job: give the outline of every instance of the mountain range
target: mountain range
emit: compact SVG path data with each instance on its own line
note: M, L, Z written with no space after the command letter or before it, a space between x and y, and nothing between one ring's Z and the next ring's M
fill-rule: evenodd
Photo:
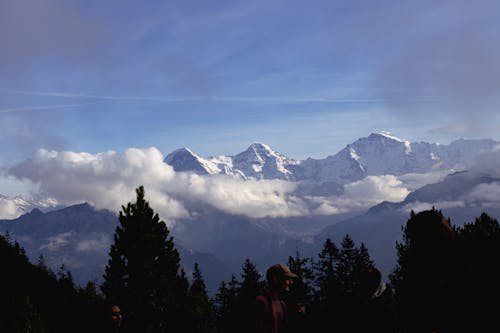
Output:
M447 145L422 142L411 143L396 137L387 132L371 133L368 137L360 138L340 151L323 159L315 159L297 160L291 159L261 143L253 143L243 152L233 156L220 156L203 158L187 148L178 149L166 156L165 162L173 167L175 171L184 172L191 172L207 175L221 174L250 179L280 179L294 181L311 181L317 183L334 182L340 184L344 184L359 180L371 175L399 175L411 173L421 173L440 170L462 170L472 163L479 154L490 151L500 143L490 139L480 140L468 140L460 139Z
M195 173L204 177L235 177L242 180L279 180L299 183L295 195L305 198L315 197L326 198L342 195L351 184L371 176L397 175L422 175L433 172L443 172L446 176L412 189L403 200L394 202L378 202L367 208L329 214L307 214L302 216L253 218L242 214L232 214L207 204L195 206L196 214L180 219L170 228L188 274L192 269L194 262L198 262L205 277L209 291L213 293L221 280L229 280L231 273L237 274L245 258L251 258L262 272L271 263L285 261L298 250L305 256L316 256L327 237L338 243L348 233L357 243L364 242L372 257L386 276L396 263L395 242L401 239L401 228L408 218L411 210L419 211L434 206L439 209L456 224L470 222L483 211L494 217L500 216L500 174L494 163L481 163L488 153L498 154L499 143L493 140L457 140L448 145L421 142L410 143L383 132L360 138L337 153L322 159L292 160L273 150L265 144L254 143L245 151L237 155L203 158L185 147L167 155L165 160L176 172ZM0 232L8 232L11 238L20 242L34 262L42 252L49 266L55 269L62 264L71 269L78 282L101 279L115 227L118 222L116 212L96 209L85 203L63 208L55 206L51 212L44 205L42 210L34 209L17 218L0 220ZM37 204L30 206L19 198L25 212ZM478 166L486 164L488 168Z

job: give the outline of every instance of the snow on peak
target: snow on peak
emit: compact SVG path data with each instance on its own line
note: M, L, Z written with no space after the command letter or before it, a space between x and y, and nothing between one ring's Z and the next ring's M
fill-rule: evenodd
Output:
M410 154L412 150L411 148L411 144L409 141L403 140L397 137L390 132L386 131L381 131L376 133L372 133L368 138L374 139L375 138L387 139L398 142L403 143L405 148L405 154Z
M248 153L253 155L262 161L267 157L271 156L272 155L277 155L277 153L272 150L269 146L262 143L254 142L249 147L246 151L241 154L243 154Z
M236 155L212 157L205 160L186 148L178 150L167 157L166 162L172 165L176 171L186 171L197 172L201 174L222 174L235 176L244 179L279 179L295 181L334 182L338 184L343 184L364 178L369 175L383 175L388 174L399 175L409 173L424 173L430 170L461 169L455 166L467 165L468 161L475 158L479 152L491 150L499 144L492 140L458 140L449 145L440 145L423 142L410 142L399 138L387 131L381 131L359 139L348 145L335 155L331 155L324 159L309 159L301 161L290 159L276 151L266 144L254 142L244 151ZM173 155L177 155L174 162Z
M400 142L404 142L405 141L395 136L391 133L387 131L379 131L381 132L373 133L368 137L371 138L378 137L382 137L386 138Z
M191 171L200 174L210 174L219 173L220 171L216 164L201 157L187 148L180 148L167 155L167 156L164 160L164 162L172 166L174 170L180 172L187 171Z
M185 148L180 148L175 150L166 156L166 157L164 161L169 164L176 158L183 156L184 158L188 157L199 158L199 156L193 152L188 148L184 147Z

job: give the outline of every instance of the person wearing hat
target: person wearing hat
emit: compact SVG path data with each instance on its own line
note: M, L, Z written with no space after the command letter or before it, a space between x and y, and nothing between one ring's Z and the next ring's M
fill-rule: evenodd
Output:
M288 321L287 307L283 299L283 294L289 292L293 282L298 276L290 271L286 265L280 264L276 264L269 267L266 273L267 285L267 289L261 294L257 296L255 301L256 329L256 333L281 333L286 332Z

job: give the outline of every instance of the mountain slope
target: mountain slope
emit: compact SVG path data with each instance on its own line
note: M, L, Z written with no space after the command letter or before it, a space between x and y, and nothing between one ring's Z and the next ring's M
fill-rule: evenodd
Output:
M476 200L476 193L482 189L494 187L500 190L500 178L469 172L460 172L448 176L441 182L427 185L411 193L404 201L396 203L383 202L373 207L364 214L351 218L325 228L315 236L315 243L317 249L327 237L338 243L347 232L356 242L364 242L374 260L384 274L388 274L395 266L397 257L395 247L396 241L403 239L401 229L406 223L410 215L410 210L417 212L433 207L442 210L443 214L451 219L453 225L462 225L466 222L471 222L484 211L491 216L496 218L500 217L500 200L492 198L493 202L485 201L481 202Z
M8 233L10 238L18 241L24 248L31 261L35 263L42 254L46 263L52 270L57 271L62 264L71 270L76 282L82 285L91 280L101 281L105 266L109 258L109 250L118 221L117 215L107 210L96 210L86 203L84 203L45 213L37 209L12 220L0 220L0 233L4 234ZM207 277L207 285L213 290L222 279L226 279L230 271L227 265L212 255L191 249L176 239L175 244L181 255L183 265L188 275L192 270L196 261Z

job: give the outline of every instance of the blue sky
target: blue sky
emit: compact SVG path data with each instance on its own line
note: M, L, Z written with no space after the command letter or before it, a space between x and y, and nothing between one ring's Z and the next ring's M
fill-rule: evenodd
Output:
M335 153L349 143L372 132L386 130L406 140L448 143L457 138L500 138L500 94L500 24L498 18L500 5L494 1L281 1L121 1L3 0L0 4L0 163L4 165L27 158L40 148L95 153L109 150L122 151L130 147L156 147L165 154L179 147L188 147L203 156L238 153L255 141L263 142L292 158L322 158Z

